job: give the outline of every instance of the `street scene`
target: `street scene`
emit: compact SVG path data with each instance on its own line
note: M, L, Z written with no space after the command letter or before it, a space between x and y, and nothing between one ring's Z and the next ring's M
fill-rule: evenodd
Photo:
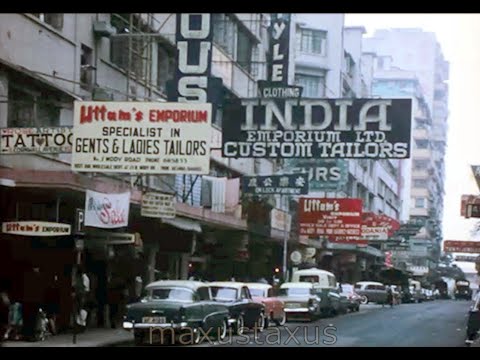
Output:
M5 347L373 347L480 347L480 168L477 113L478 94L477 63L480 47L471 35L480 31L480 15L470 14L204 13L0 13L0 346Z

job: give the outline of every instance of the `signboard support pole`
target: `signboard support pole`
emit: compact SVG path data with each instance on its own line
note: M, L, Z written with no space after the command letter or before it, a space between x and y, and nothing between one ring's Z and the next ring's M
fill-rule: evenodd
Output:
M283 274L284 282L288 281L287 276L287 262L288 242L288 225L287 218L288 212L286 212L286 214L284 224L283 255ZM286 195L281 195L283 202L288 204L288 196ZM287 210L285 211L288 211L288 207Z

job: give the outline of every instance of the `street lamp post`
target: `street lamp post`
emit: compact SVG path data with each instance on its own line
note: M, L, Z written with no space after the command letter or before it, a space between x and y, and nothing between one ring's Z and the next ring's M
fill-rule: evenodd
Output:
M289 233L288 228L288 196L286 195L281 195L283 199L283 202L285 202L287 206L287 210L285 210L284 225L284 229L283 250L283 277L284 281L287 281L287 264L288 242L288 237Z

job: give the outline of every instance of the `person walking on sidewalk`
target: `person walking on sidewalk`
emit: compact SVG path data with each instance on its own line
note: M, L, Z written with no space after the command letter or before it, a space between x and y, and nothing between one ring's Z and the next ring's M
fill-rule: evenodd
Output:
M4 335L8 334L9 320L9 313L10 301L7 290L6 281L2 280L0 284L0 347L7 336Z
M393 292L391 286L387 286L387 304L389 304L391 308L392 306L393 308L393 300L394 302L393 296Z

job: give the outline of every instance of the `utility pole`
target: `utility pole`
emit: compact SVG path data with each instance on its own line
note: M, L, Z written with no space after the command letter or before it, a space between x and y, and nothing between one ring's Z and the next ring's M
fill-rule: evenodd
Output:
M287 280L287 271L288 273L287 266L288 242L289 233L288 228L288 214L289 216L288 207L288 195L281 195L281 197L284 203L286 203L286 207L284 221L284 232L283 253L283 278L286 283Z

